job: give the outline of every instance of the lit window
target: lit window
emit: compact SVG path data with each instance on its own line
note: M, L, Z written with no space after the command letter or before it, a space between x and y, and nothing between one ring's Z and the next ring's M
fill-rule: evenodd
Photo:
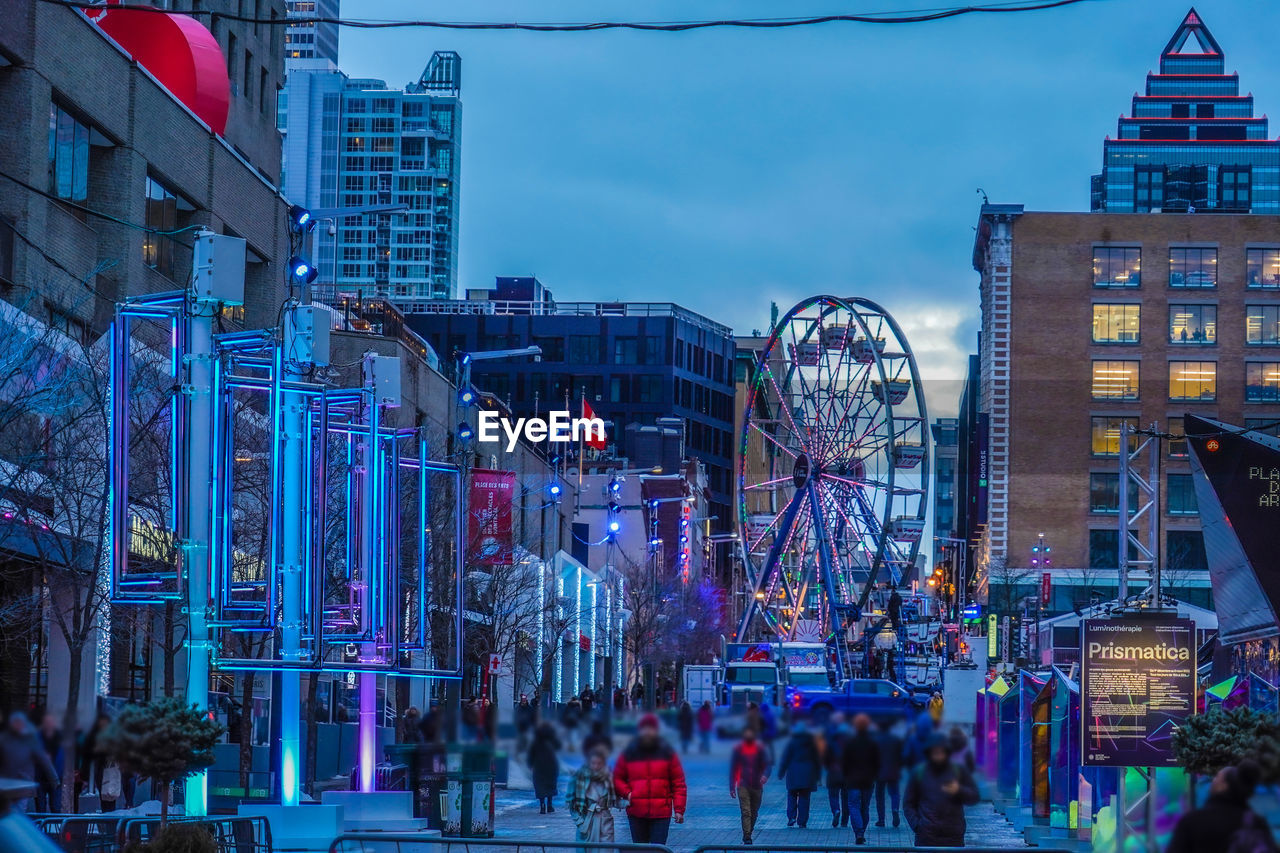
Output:
M1137 400L1139 395L1139 361L1095 360L1092 364L1092 395L1094 399L1115 400Z
M1249 402L1280 402L1280 362L1248 362L1246 366L1246 380L1245 399Z
M55 104L51 104L48 145L49 191L60 198L75 202L87 201L90 134L89 128L74 118Z
M1176 361L1169 364L1169 399L1185 401L1212 401L1216 399L1216 362L1206 361Z
M1246 343L1252 345L1265 345L1280 344L1280 305L1246 305Z
M1247 286L1251 288L1280 288L1280 249L1272 248L1264 249L1246 249L1246 276Z
M1121 428L1123 423L1128 422L1131 433L1137 429L1137 419L1130 417L1096 416L1091 418L1091 454L1098 457L1118 457L1120 453ZM1130 438L1130 450L1134 444L1134 439Z
M1171 248L1169 258L1169 286L1180 288L1215 288L1217 283L1217 248Z
M1167 489L1166 502L1168 515L1186 516L1198 514L1198 508L1191 475L1170 473L1167 478Z
M1100 287L1139 287L1140 283L1141 250L1136 247L1095 247L1094 252L1093 264L1094 284Z
M1110 343L1137 344L1139 340L1139 324L1140 306L1136 304L1093 304L1093 319L1092 342L1097 343Z
M1213 305L1198 305L1170 304L1169 309L1169 342L1174 344L1211 345L1216 343L1216 321L1217 307Z

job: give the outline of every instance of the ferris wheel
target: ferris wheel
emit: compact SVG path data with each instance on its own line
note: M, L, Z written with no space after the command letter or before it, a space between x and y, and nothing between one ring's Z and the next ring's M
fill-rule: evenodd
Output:
M926 403L915 360L899 325L882 307L867 299L817 296L797 304L779 320L757 358L745 407L739 458L739 531L747 565L747 600L737 639L814 640L833 641L842 673L847 668L846 630L862 615L874 584L886 580L898 585L913 566L925 526L929 481Z

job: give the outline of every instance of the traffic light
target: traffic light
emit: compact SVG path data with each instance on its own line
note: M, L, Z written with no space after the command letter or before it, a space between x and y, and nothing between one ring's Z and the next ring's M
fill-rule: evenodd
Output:
M607 506L607 510L606 529L611 540L620 530L621 526L619 518L621 507L617 500L611 499Z

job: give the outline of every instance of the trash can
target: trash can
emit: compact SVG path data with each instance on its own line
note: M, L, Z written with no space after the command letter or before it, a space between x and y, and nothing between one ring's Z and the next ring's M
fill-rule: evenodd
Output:
M494 786L493 751L488 746L468 744L450 744L446 754L446 780L441 809L443 817L442 836L449 837L489 838L494 836Z

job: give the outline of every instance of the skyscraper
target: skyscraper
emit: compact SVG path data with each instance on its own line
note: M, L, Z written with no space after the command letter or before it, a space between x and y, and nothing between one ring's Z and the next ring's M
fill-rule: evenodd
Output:
M1119 118L1117 138L1105 140L1103 172L1091 179L1091 210L1111 212L1201 212L1280 213L1280 140L1268 139L1266 117L1254 115L1253 95L1241 95L1238 74L1226 74L1224 53L1194 8L1190 10L1161 53L1159 73L1148 73L1145 94L1133 96L1130 115Z
M333 23L297 23L286 26L285 43L285 56L287 60L298 59L325 59L336 64L338 59L339 26ZM286 0L288 18L338 18L340 14L340 0Z
M292 201L318 212L312 252L320 276L316 291L322 298L337 293L384 297L411 313L421 301L452 297L456 285L461 59L455 52L435 52L419 80L402 90L390 89L383 80L349 78L328 59L292 59L279 110L279 126L284 140L284 193ZM331 214L333 210L351 211L405 204L408 209L391 213L366 210L350 215Z

